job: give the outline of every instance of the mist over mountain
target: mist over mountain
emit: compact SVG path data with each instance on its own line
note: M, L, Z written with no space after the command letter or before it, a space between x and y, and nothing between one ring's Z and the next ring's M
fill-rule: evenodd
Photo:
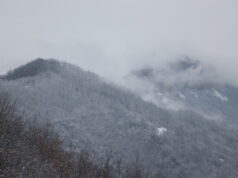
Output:
M222 74L218 73L214 67L206 65L199 61L186 57L181 58L170 63L163 68L148 67L133 71L127 78L129 84L129 87L141 96L146 100L152 102L160 107L175 110L192 110L200 114L209 119L228 122L231 124L237 124L238 122L237 118L238 110L238 89L236 86L222 78Z
M77 0L42 0L38 1L28 0L0 0L0 157L0 178L238 178L238 48L238 0L233 0Z
M46 125L59 135L62 140L66 150L73 148L79 150L86 149L101 155L108 151L128 162L138 153L141 164L153 175L171 178L178 177L210 178L237 177L238 171L234 169L237 165L238 135L236 124L231 127L231 123L237 124L237 91L235 87L223 84L216 79L212 80L213 72L206 70L199 61L186 58L168 65L166 69L145 68L133 72L130 82L134 87L129 90L108 82L92 72L85 71L76 66L55 60L37 59L12 71L0 78L0 91L8 93L12 101L16 101L17 112L29 122L35 122ZM135 78L140 85L134 85ZM141 89L143 85L145 90Z

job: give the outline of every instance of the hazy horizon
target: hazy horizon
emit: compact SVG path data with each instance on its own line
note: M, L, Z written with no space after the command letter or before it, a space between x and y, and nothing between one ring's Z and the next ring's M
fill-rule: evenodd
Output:
M62 0L42 1L34 1L30 0L16 1L2 0L0 3L0 20L2 24L0 31L0 43L1 51L0 58L1 62L0 69L0 74L32 60L38 57L47 58L53 58L72 63L109 79L118 80L125 75L132 69L145 65L158 65L182 55L187 55L197 60L201 60L207 63L212 63L223 75L232 80L238 82L236 78L237 73L236 69L238 56L238 37L237 33L238 27L238 22L236 18L238 14L238 2L234 0L207 0L195 1L183 0L179 1L173 0L164 1L160 0L136 0L122 0L118 1L106 0L100 1L92 0L82 1L70 0L66 2Z

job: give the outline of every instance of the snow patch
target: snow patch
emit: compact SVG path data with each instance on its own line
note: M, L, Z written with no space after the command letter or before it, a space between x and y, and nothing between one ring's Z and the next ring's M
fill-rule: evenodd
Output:
M158 96L163 96L163 94L159 92L155 94Z
M219 161L223 163L225 160L223 158L219 158Z
M182 93L178 92L177 91L177 95L182 99L185 99L186 98Z
M168 103L168 99L166 97L162 97L162 103L167 105Z
M160 136L164 134L166 131L167 133L167 129L163 127L159 127L161 128L157 128L157 135Z
M196 92L192 92L193 97L198 98L199 98L199 96Z
M221 93L214 89L212 89L213 93L214 96L218 98L222 101L228 101L229 100L228 97L222 95Z

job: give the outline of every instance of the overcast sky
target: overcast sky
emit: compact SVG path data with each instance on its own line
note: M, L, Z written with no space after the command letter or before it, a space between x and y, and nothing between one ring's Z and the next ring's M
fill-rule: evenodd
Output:
M78 65L85 69L93 71L105 77L116 78L126 74L131 68L146 64L157 64L180 55L186 54L195 58L211 62L218 66L220 71L229 76L237 74L238 60L238 0L0 0L0 74L4 73L8 70L38 57L49 58L55 58Z

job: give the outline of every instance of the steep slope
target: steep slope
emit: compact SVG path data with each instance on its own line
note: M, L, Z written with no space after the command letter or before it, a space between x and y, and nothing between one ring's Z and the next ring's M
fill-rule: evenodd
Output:
M16 115L14 104L9 100L8 96L4 95L0 92L0 177L5 178L73 178L77 178L81 177L85 178L109 178L107 177L120 178L122 177L127 178L132 177L141 178L145 177L143 168L138 167L136 162L131 165L126 164L123 168L118 164L114 164L119 160L114 160L110 157L98 158L84 150L79 153L78 152L66 151L63 149L61 140L56 134L48 130L49 128L33 125L23 121L22 118Z
M9 101L7 96L0 93L0 177L7 178L19 178L26 177L33 178L37 177L52 178L59 178L63 175L69 177L67 171L70 170L70 163L69 165L70 158L68 154L60 147L60 141L55 135L51 134L45 129L38 127L29 127L29 125L22 120L22 118L16 115L15 110L14 104Z
M18 112L26 118L37 118L38 121L46 124L60 135L64 142L66 148L75 147L80 150L86 148L99 153L112 150L117 155L128 161L136 154L140 154L141 164L145 165L153 174L157 174L166 177L199 177L238 177L238 172L235 168L238 164L237 160L238 144L237 139L238 134L236 129L216 122L210 121L191 111L169 111L164 109L160 109L153 104L144 101L130 92L113 85L105 82L96 75L90 72L86 72L75 66L68 64L55 61L58 70L41 70L33 75L31 70L23 75L17 75L10 79L7 75L0 82L0 90L8 92L12 99L16 99ZM39 64L37 60L17 69L20 73L28 68L35 70ZM49 66L50 60L42 60L45 66Z
M237 87L222 80L213 68L206 66L200 62L191 59L186 57L167 65L164 69L160 69L149 67L134 71L129 77L130 83L137 82L137 87L136 89L132 83L131 88L134 90L146 100L150 101L161 107L174 110L192 110L200 114L209 119L223 121L233 124L238 124L237 114L238 116L238 89ZM140 87L145 85L146 84L151 87L144 88Z

